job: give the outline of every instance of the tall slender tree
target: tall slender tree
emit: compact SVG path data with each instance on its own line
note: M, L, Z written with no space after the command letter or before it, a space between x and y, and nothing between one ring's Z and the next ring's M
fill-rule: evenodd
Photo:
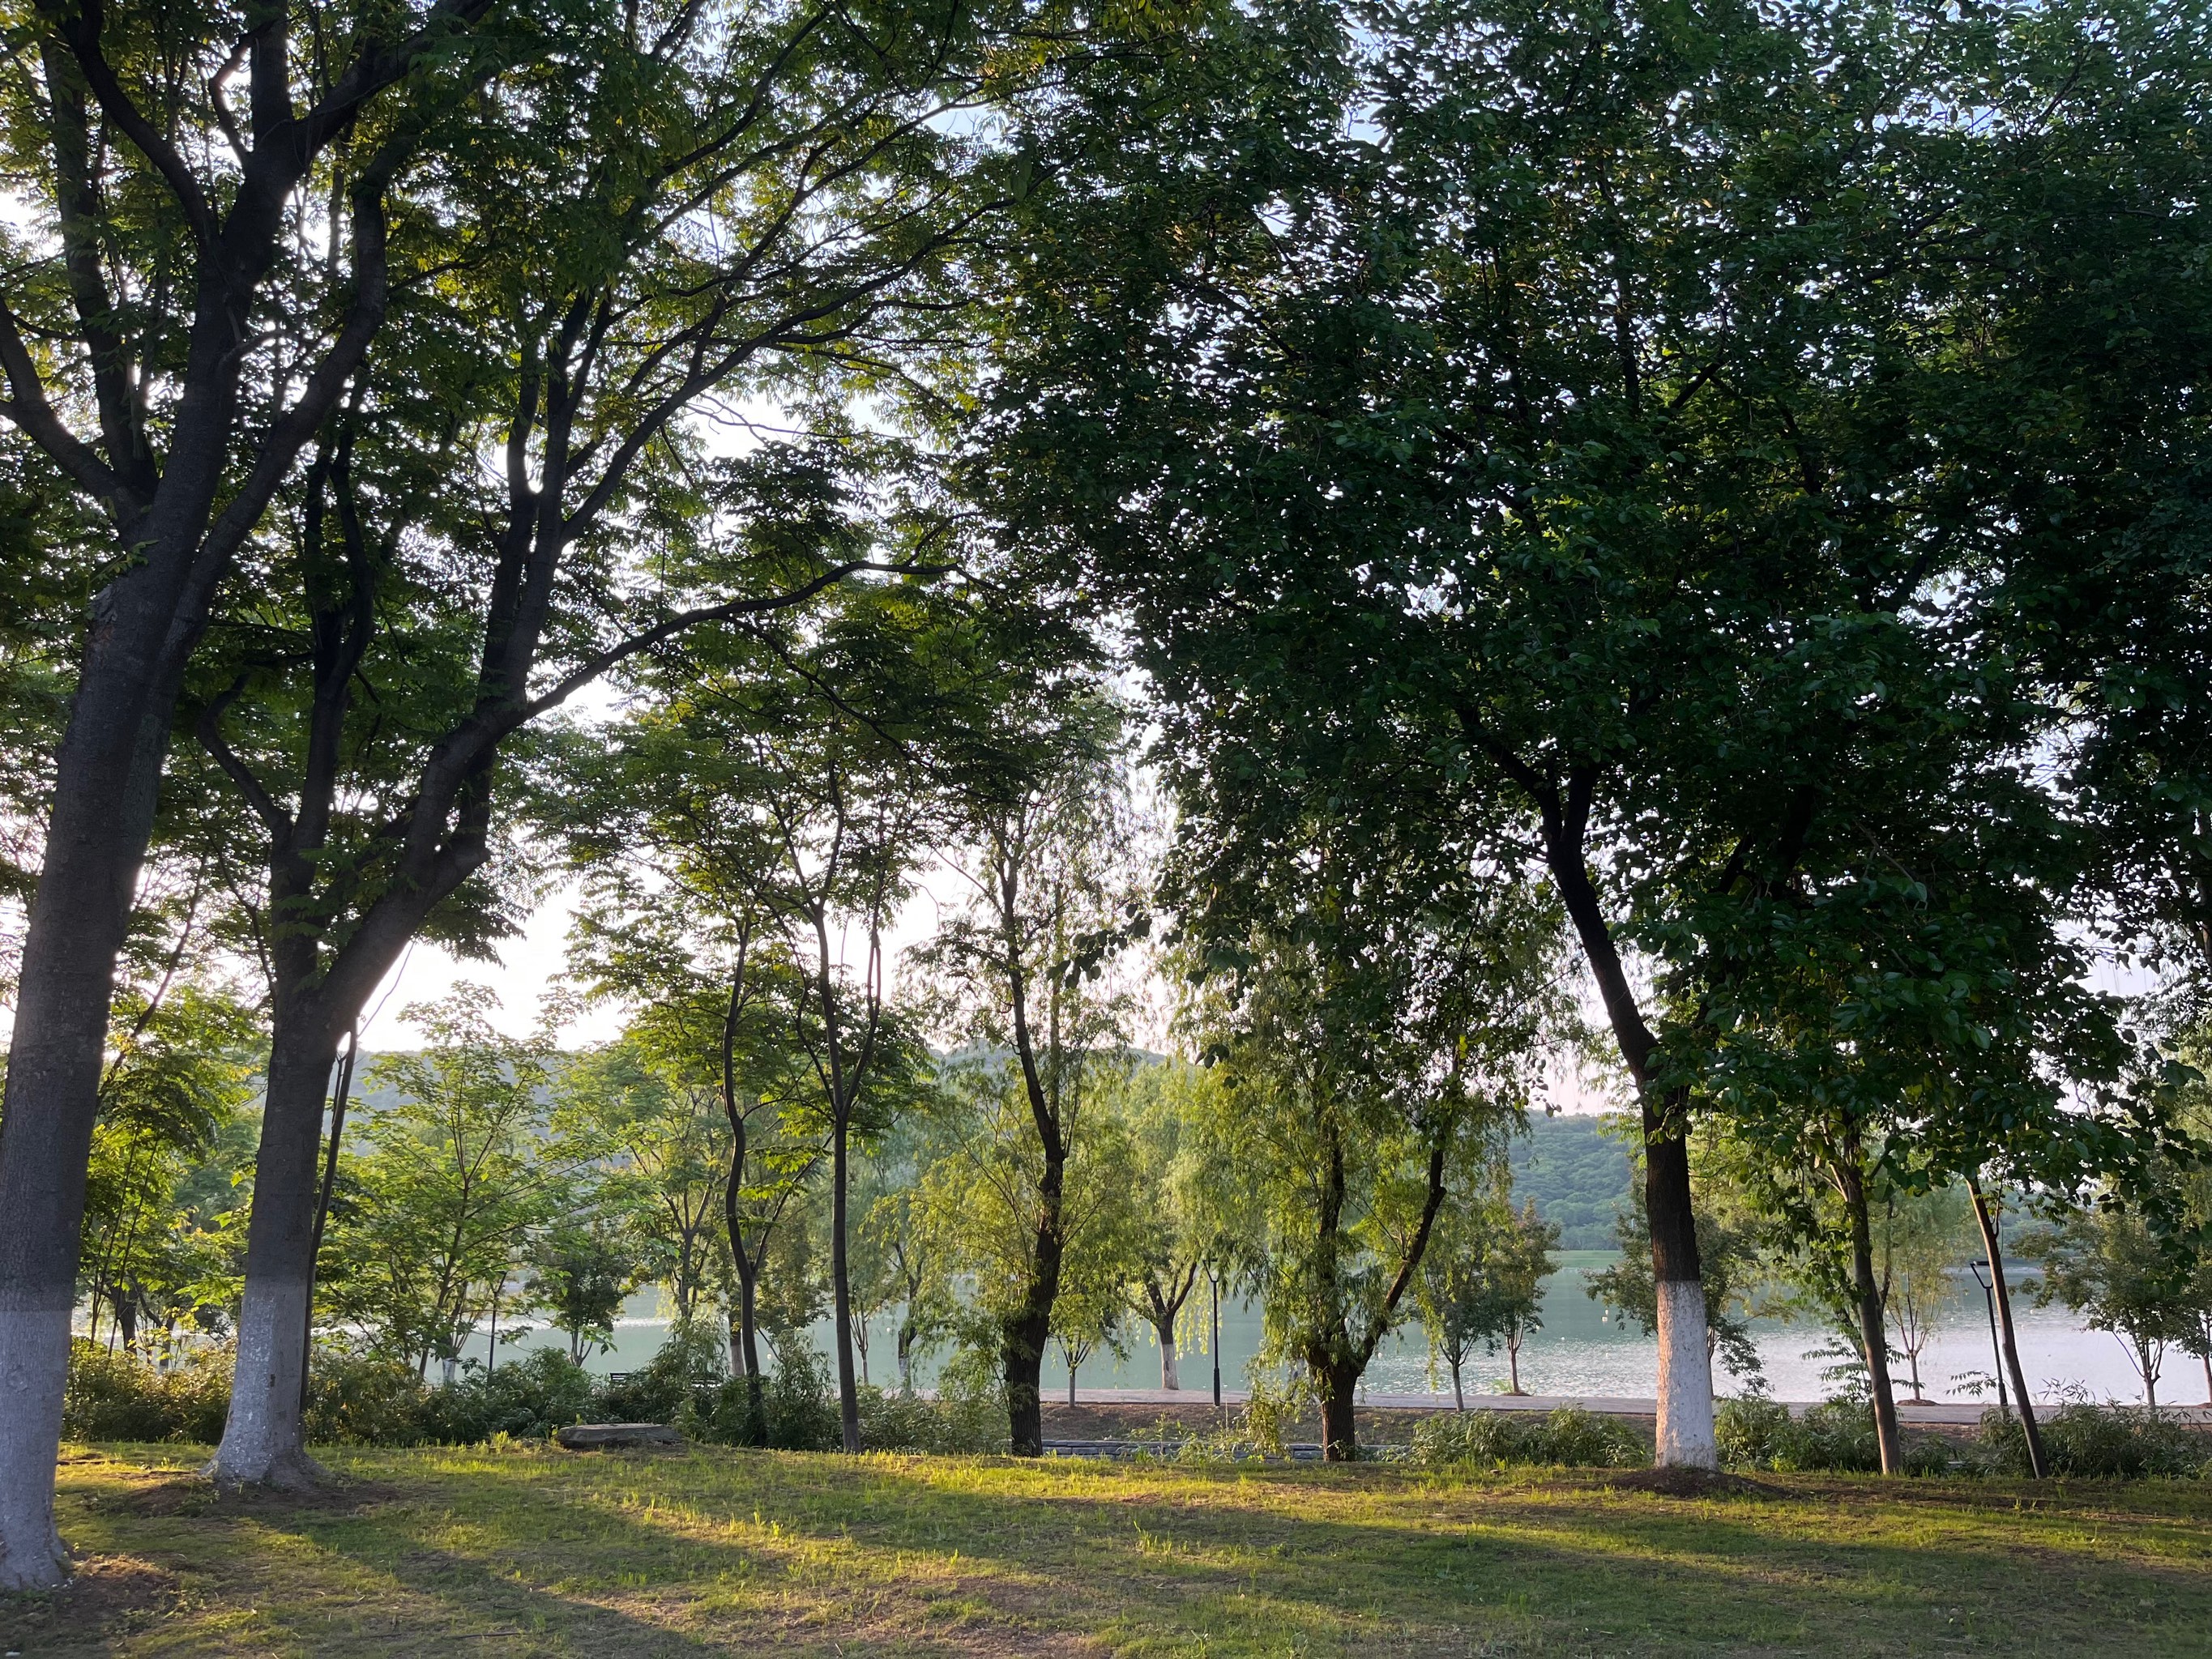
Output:
M232 1417L212 1467L225 1482L313 1480L299 1437L294 1310L303 1293L322 1081L338 1040L411 940L428 929L483 949L503 921L489 892L507 819L501 769L525 732L616 666L680 635L797 605L864 566L907 563L905 550L811 537L824 520L768 489L782 448L746 460L714 458L716 411L747 399L836 429L838 410L959 314L962 256L1016 185L1019 164L972 113L995 100L1036 16L1021 3L861 15L811 0L757 6L667 3L584 10L570 56L501 104L483 140L451 163L459 209L422 249L404 349L366 352L319 436L293 522L261 550L264 604L228 635L222 661L205 664L193 732L266 836L275 1024ZM375 690L404 683L424 695L387 708ZM486 466L425 466L426 457L493 457Z

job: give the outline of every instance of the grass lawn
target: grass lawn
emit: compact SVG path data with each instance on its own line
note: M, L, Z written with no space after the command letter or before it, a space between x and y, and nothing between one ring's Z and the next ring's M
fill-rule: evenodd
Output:
M1121 1653L1142 1655L2075 1652L2202 1655L2212 1650L2212 1486L2026 1486L1771 1476L1758 1486L1689 1499L1577 1474L1441 1477L1393 1468L1244 1467L1239 1469L691 1451L655 1455L474 1450L328 1452L346 1486L308 1502L220 1499L192 1476L191 1448L70 1449L60 1479L64 1536L88 1559L76 1585L54 1597L0 1598L0 1644L23 1654L653 1655L770 1650L796 1655Z

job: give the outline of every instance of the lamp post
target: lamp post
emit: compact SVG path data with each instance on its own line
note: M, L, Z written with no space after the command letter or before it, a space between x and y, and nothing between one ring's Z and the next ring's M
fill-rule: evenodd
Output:
M1969 1262L1970 1269L1977 1283L1984 1291L1992 1342L1994 1369L2000 1403L2001 1415L2009 1420L2009 1409L2004 1379L2005 1361L1998 1335L1994 1297L1994 1287L1984 1262L1976 1258Z
M1208 1273L1211 1297L1211 1316L1212 1338L1211 1341L1212 1399L1218 1419L1223 1406L1220 1356L1220 1332L1218 1299L1219 1279L1216 1270L1209 1267Z

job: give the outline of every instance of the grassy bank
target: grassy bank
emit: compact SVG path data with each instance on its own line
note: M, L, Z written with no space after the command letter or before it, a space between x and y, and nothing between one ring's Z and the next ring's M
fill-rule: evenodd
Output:
M191 1476L188 1448L76 1449L62 1470L63 1529L88 1570L62 1596L0 1602L0 1638L27 1657L55 1654L685 1654L747 1650L842 1656L951 1653L1322 1654L2129 1652L2202 1654L2212 1619L2212 1491L2194 1483L2056 1488L1778 1476L1714 1497L1677 1498L1590 1474L1443 1477L1387 1468L1218 1469L732 1452L705 1448L661 1456L581 1456L551 1451L333 1451L326 1460L349 1484L312 1503L220 1499Z

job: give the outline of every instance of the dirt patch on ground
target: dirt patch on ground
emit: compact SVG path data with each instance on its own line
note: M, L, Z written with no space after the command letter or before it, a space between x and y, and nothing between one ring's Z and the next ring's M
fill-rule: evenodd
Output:
M1795 1495L1785 1489L1730 1474L1670 1466L1627 1471L1607 1476L1601 1484L1617 1490L1643 1491L1676 1498L1703 1498L1722 1497L1789 1498Z
M140 1516L258 1515L299 1512L349 1512L397 1497L396 1489L374 1482L333 1480L315 1487L286 1490L259 1486L222 1489L197 1473L150 1472L123 1490L95 1495L87 1500L88 1507Z
M46 1656L96 1652L106 1650L114 1638L151 1626L175 1607L179 1595L175 1577L149 1562L128 1556L90 1556L80 1561L70 1582L56 1591L0 1596L0 1651Z

